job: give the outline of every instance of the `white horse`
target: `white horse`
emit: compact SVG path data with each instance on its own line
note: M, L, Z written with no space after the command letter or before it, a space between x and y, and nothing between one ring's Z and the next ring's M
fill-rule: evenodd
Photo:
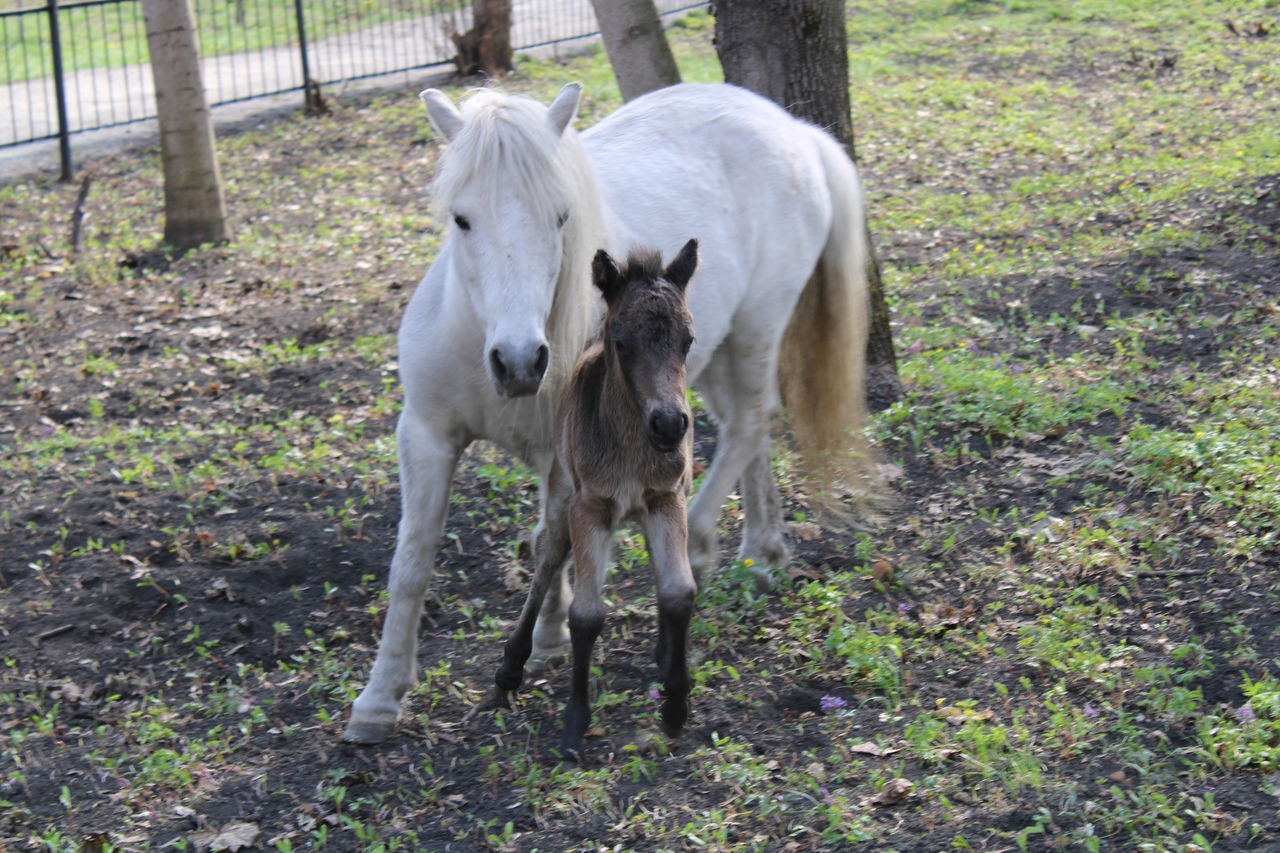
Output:
M696 341L687 359L688 375L719 427L717 452L688 514L690 565L700 581L719 558L716 526L722 506L739 481L744 520L740 555L764 566L787 560L780 500L771 472L769 441L772 416L783 398L807 469L825 483L864 474L869 455L857 452L865 415L863 381L868 289L863 203L856 169L832 137L752 93L729 85L681 85L638 98L580 136L571 128L582 90L577 83L565 86L550 106L489 90L476 91L458 108L437 89L422 93L431 122L448 143L434 185L434 201L451 234L408 305L397 339L405 405L397 429L403 512L389 580L390 604L370 681L355 702L344 739L375 744L391 736L404 694L416 681L417 633L459 456L472 440L489 439L518 457L544 480L553 462L555 411L571 368L601 320L602 302L592 285L591 262L598 248L621 257L636 245L671 256L693 235L700 242L702 263L688 291ZM567 613L572 594L564 571L547 594L534 635L534 657L553 658L568 651Z

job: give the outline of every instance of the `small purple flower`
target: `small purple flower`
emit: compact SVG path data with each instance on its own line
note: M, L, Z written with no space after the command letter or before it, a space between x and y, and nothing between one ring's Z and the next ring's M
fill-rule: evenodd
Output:
M1011 365L1010 370L1015 375L1019 375L1023 373L1023 369L1021 365L1016 363Z
M968 346L968 350L972 353L980 353L980 345L976 341L972 341Z
M848 707L848 702L841 698L830 695L824 695L820 701L821 710L825 713L830 713L836 710Z
M648 692L648 696L650 700L657 701L660 697L660 691L655 687L651 687Z
M921 340L917 340L908 347L907 352L912 355L915 355L921 352L923 348L923 344Z
M913 610L912 605L908 602L899 602L897 607L898 613L903 616L910 614Z
M1087 704L1083 710L1083 715L1088 718L1094 719L1100 716L1099 711L1090 704Z
M1256 715L1250 704L1246 703L1234 711L1235 716L1241 723L1249 723L1256 720Z
M833 803L833 799L828 789L824 785L818 789L823 803L829 805Z

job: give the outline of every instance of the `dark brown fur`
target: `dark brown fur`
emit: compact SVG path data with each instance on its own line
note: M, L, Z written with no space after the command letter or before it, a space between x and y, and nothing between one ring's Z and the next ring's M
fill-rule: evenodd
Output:
M692 319L684 302L684 290L697 265L697 243L691 240L664 271L657 253L633 253L623 270L602 250L593 261L594 281L605 297L607 311L601 337L587 348L576 366L557 416L557 459L550 477L544 528L535 545L536 568L526 604L495 679L499 704L520 684L531 649L534 624L550 583L572 549L575 567L574 599L568 615L573 651L573 682L561 752L567 757L578 757L590 719L588 680L592 650L605 621L601 590L614 530L628 516L640 519L658 578L659 632L657 659L666 694L661 716L668 734L678 734L687 719L689 684L686 660L688 626L697 589L688 563L686 505L691 483L692 429L686 398L685 358L692 340Z

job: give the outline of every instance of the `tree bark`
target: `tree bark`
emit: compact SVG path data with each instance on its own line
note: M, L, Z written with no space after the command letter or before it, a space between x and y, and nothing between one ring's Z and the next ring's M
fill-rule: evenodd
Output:
M514 68L510 38L511 30L512 0L473 0L473 27L465 33L448 32L458 51L455 63L461 76L483 73L488 78L499 79Z
M681 82L681 77L653 0L592 0L607 53L624 101L630 101L648 92Z
M844 146L851 159L856 159L849 98L848 47L845 19L845 0L718 0L715 4L717 49L727 81L764 95L796 116L827 130ZM867 348L867 400L874 411L882 410L901 397L895 352L878 262L871 252L867 272L870 285L870 331Z
M211 119L201 75L200 58L191 0L143 0L142 5L155 86L165 192L165 242L181 250L209 243L222 243L230 237L223 189L217 159Z

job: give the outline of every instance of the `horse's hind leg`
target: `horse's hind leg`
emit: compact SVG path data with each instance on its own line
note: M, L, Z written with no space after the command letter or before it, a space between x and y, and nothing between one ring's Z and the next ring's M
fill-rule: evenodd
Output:
M538 529L533 551L535 568L528 595L517 626L505 645L503 661L495 676L495 705L506 706L507 694L519 688L523 678L524 666L533 651L533 637L535 624L552 581L562 576L562 568L570 549L570 540L567 511L572 491L560 467L557 463L542 485L545 491L544 510Z
M443 531L451 481L461 449L435 436L428 426L408 411L402 414L396 431L402 489L402 515L388 584L389 602L377 654L368 684L355 701L343 740L359 743L380 743L390 737L400 713L401 698L416 681L417 636L424 598L434 572L437 545Z
M769 567L783 567L789 561L790 555L783 533L781 498L773 477L768 437L766 436L762 447L746 468L741 481L743 524L739 560L753 560L752 570L762 582L770 582Z
M570 507L570 527L575 563L575 585L573 602L568 613L573 655L571 695L565 709L564 730L560 751L565 758L578 761L583 751L583 741L590 724L590 670L594 645L603 627L605 612L601 596L602 578L612 539L612 509L609 502L575 495Z
M669 493L650 502L645 527L650 555L658 576L659 646L658 654L659 676L663 683L665 698L661 711L664 732L670 737L678 736L688 719L690 683L687 664L688 631L697 589L687 555L687 527L684 495Z
M751 489L744 488L745 509L752 514L744 534L762 542L771 540L770 525L775 528L776 542L781 543L780 511L767 462L768 436L776 395L776 358L762 358L759 346L744 348L749 355L740 359L730 338L722 343L698 379L698 388L717 422L719 432L716 452L711 466L688 512L689 561L700 588L705 583L708 571L716 565L719 555L716 528L721 511L728 496L754 462L763 458L765 467L752 472ZM762 477L768 477L767 487L761 487ZM760 518L763 513L772 513L772 518Z

